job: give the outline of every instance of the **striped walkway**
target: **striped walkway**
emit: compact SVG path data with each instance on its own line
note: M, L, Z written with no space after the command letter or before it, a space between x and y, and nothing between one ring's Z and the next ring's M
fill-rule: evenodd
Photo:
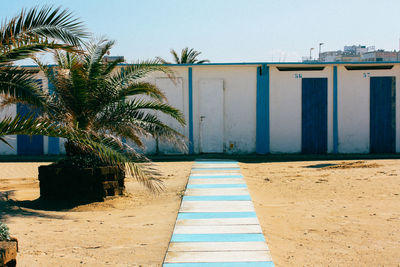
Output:
M274 266L260 226L244 179L237 161L199 160L194 163L189 180L178 215L174 230L164 262L163 267L176 267L209 266L234 267L238 266L269 267Z

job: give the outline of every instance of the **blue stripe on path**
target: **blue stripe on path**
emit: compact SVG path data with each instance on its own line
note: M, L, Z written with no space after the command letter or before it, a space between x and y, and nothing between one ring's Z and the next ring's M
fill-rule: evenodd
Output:
M185 196L183 197L183 201L227 201L232 200L232 201L236 200L241 201L241 200L246 201L250 201L251 199L250 195L232 195L228 196Z
M221 179L224 178L243 178L243 176L241 175L214 175L216 176L209 175L199 176L195 176L191 175L190 178L191 179L206 179L221 178Z
M256 213L254 212L186 212L188 213L183 212L178 214L177 220L192 219L209 219L228 218L256 218Z
M190 184L186 187L189 188L245 188L247 187L246 184Z
M164 263L164 265L162 266L169 267L203 267L201 266L208 267L273 267L275 266L273 262L272 261L269 261L265 262L213 262L193 263Z
M171 242L248 242L265 241L263 234L173 234L171 238Z
M211 170L215 171L224 170L238 170L241 168L237 167L229 167L225 168L193 168L192 171L202 171Z

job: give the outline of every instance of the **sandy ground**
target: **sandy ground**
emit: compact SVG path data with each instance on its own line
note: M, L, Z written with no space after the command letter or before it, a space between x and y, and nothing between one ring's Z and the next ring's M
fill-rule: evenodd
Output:
M257 213L276 266L400 266L400 160L369 160L360 163L336 161L316 161L271 163L249 162L240 164L254 202ZM127 182L128 196L110 199L105 202L79 206L70 210L54 211L37 208L34 204L39 195L36 167L44 163L0 163L0 218L8 224L12 233L20 242L20 251L18 255L18 266L160 266L170 239L183 192L193 162L167 162L155 164L163 174L166 191L158 195L151 194L130 178Z
M166 191L158 195L154 195L131 179L127 180L126 184L128 196L109 199L102 203L95 203L81 206L65 211L51 211L25 207L39 197L39 191L37 179L37 167L44 163L0 163L0 196L4 199L0 205L0 219L7 223L13 236L17 237L19 241L18 266L28 267L59 266L69 267L76 266L161 266L174 226L181 199L181 195L185 187L192 163L187 161L177 163L158 163L154 165L161 171ZM9 199L18 201L4 201L8 194Z
M243 174L245 175L260 223L266 237L276 266L400 266L400 160L375 160L352 164L348 160L344 165L334 166L342 161L328 162L304 162L241 164Z

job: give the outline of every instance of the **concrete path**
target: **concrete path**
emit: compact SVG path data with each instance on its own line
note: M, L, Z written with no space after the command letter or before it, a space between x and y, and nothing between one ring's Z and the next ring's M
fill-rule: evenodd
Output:
M197 160L193 166L187 187L178 215L176 223L163 266L168 267L214 266L229 267L241 266L268 267L274 266L271 256L260 226L244 179L240 172L240 168L236 161L223 160Z

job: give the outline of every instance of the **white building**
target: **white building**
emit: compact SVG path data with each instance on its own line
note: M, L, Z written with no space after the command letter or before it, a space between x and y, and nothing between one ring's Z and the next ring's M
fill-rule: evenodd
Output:
M190 153L371 153L389 153L400 152L400 66L400 62L351 63L347 62L335 63L214 63L198 65L170 65L177 78L174 83L162 74L156 73L146 79L161 88L166 94L170 104L182 110L187 122L186 127L180 128L172 121L165 121L186 135ZM39 149L33 154L52 154L63 153L63 144L57 139L44 137L38 143ZM10 136L10 143L14 146L15 151L0 143L0 154L22 154L35 150L28 147L25 141ZM168 144L159 143L154 140L146 140L146 153L180 153ZM17 106L2 111L2 115L8 114L15 115L17 111ZM48 84L46 80L42 79L43 88L47 88Z

